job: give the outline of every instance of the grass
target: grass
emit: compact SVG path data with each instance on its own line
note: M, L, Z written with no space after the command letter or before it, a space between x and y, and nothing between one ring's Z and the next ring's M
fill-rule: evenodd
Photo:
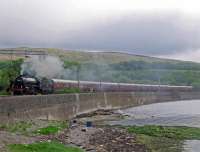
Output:
M14 123L2 124L0 125L0 129L3 130L11 132L16 132L25 133L28 129L32 127L33 123L30 122L21 121Z
M56 93L59 94L65 94L76 93L80 93L80 89L78 88L64 88L66 89L57 90Z
M174 139L183 140L200 140L200 128L186 127L173 127L155 126L131 126L133 127L128 127L128 132L133 133L146 135L156 137L162 137Z
M50 124L50 125L46 127L40 128L37 130L32 133L43 135L45 135L54 134L68 127L68 126L67 122L54 122Z
M34 133L39 134L45 135L54 134L58 132L60 130L61 130L59 127L55 126L48 126L44 128L41 128L35 131Z
M35 143L27 145L25 144L17 144L9 145L8 148L9 152L82 152L84 151L78 148L72 147L67 147L62 144L55 142L42 142L40 143Z
M7 96L11 94L5 90L1 90L3 91L0 91L0 96Z
M148 151L153 152L182 152L183 148L184 141L180 140L173 139L169 138L161 137L154 137L146 135L137 135L137 141L140 143L144 144L148 150Z
M14 133L20 133L25 135L29 135L36 134L45 135L54 134L68 127L68 123L65 121L50 121L46 122L46 127L42 127L36 130L33 128L37 127L37 129L39 124L38 124L31 122L19 121L19 122L4 124L0 124L0 130L2 130Z
M148 126L135 126L127 127L128 132L136 134L138 142L143 144L152 152L182 152L184 143L184 140L200 140L200 128L188 127L182 127L176 126L178 127L164 126L150 126L146 125Z

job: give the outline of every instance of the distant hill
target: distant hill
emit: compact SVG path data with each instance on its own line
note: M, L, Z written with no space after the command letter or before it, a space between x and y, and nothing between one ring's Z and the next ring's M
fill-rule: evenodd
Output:
M77 80L77 68L78 70L79 77L81 80L96 81L102 81L124 83L163 84L174 85L192 85L196 87L200 87L200 63L167 59L163 59L159 58L132 54L128 53L116 52L95 52L77 51L60 49L50 48L28 48L22 47L24 48L4 49L0 49L0 50L29 51L42 51L46 52L51 55L57 56L64 62L64 66L66 70L64 75L59 78ZM0 55L0 61L6 61L4 62L0 63L0 83L5 81L5 69L1 69L1 63L3 68L5 64L8 65L9 60L17 60L20 58L25 58L25 55ZM7 82L5 86L8 84L8 79ZM19 65L19 62L16 63Z
M131 61L136 61L155 62L166 62L175 63L182 62L182 61L170 59L163 59L154 57L139 55L132 54L128 53L118 52L88 52L84 51L68 50L52 48L32 48L22 47L20 48L14 48L0 49L0 51L3 50L9 50L24 51L22 50L31 51L44 51L51 55L59 56L60 57L70 61L78 61L82 63L98 62L115 63ZM5 59L9 60L11 59L11 55L0 55L0 59ZM24 58L24 56L17 56L13 54L12 57L17 58L22 57L20 58Z

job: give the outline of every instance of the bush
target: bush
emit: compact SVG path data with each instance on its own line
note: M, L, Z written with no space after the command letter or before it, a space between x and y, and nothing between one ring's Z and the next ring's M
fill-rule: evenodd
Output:
M10 61L1 61L0 64L0 86L1 94L7 94L6 91L6 90L9 86L11 81L13 81L19 74L20 76L21 66L22 62L23 64L23 59L18 59L20 60Z

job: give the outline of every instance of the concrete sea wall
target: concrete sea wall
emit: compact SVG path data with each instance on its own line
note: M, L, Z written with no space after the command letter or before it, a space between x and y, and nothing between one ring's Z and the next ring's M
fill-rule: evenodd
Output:
M5 122L19 120L41 119L58 120L64 120L69 119L79 114L93 111L99 109L114 109L123 108L142 105L144 104L148 104L160 102L175 101L179 100L196 99L200 99L200 92L176 92L168 91L166 92L124 92L102 93L91 93L75 94L55 95L21 96L4 97L0 97L0 120L2 123Z

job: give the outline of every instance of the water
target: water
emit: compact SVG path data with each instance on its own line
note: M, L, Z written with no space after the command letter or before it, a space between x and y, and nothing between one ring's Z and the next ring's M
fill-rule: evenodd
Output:
M184 142L184 147L183 145L184 149L183 152L200 152L200 141L198 140L189 140Z
M115 125L126 125L124 126L131 125L153 125L174 126L183 126L196 127L200 127L200 100L185 100L187 101L168 102L164 103L160 103L148 105L141 106L118 111L119 112L123 114L128 116L123 120L110 122L110 124ZM188 141L183 141L181 151L184 152L200 152L200 141L196 140L186 140ZM176 148L178 149L174 151L180 151L180 149Z
M183 126L196 127L200 127L200 100L189 100L185 101L179 101L175 102L159 103L155 104L147 105L131 108L124 110L119 111L124 115L128 115L129 117L123 120L119 121L113 121L112 124L129 125L154 125Z

